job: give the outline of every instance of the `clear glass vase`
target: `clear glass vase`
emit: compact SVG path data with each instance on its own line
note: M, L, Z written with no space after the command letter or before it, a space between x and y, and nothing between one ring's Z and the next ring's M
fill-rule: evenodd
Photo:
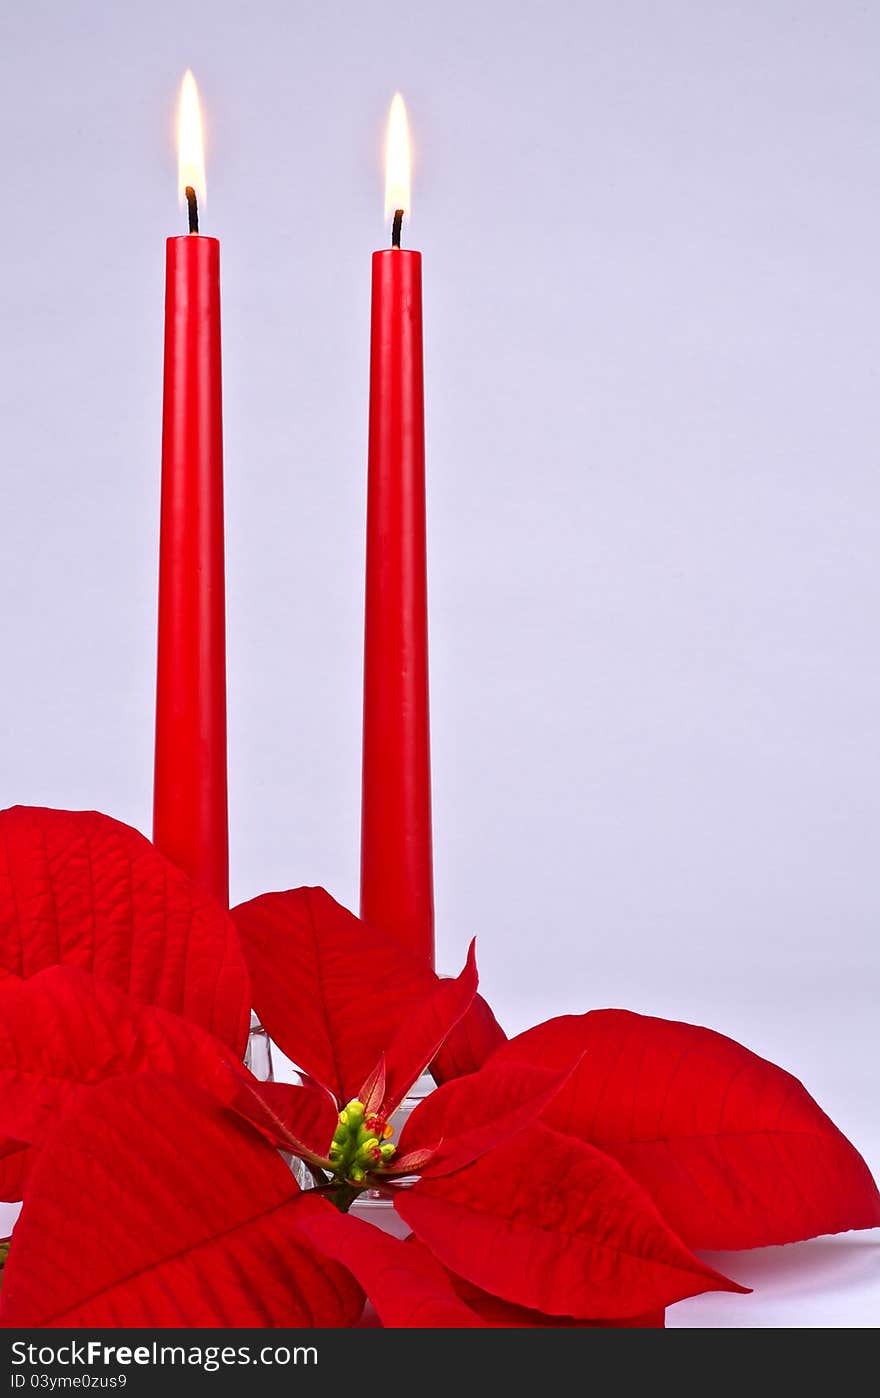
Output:
M250 1029L244 1062L249 1071L260 1081L274 1082L274 1072L272 1058L271 1041L266 1030L262 1027L256 1014L252 1010L250 1021Z

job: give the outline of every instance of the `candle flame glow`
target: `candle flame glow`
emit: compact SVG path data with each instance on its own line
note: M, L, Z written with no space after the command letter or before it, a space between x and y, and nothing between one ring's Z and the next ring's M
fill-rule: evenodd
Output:
M183 78L181 89L178 120L178 170L179 196L182 207L186 203L185 191L188 185L194 189L200 202L204 202L206 193L203 130L197 85L191 70L187 70Z
M398 209L409 215L411 211L411 162L410 141L407 114L403 98L398 92L392 100L387 127L386 152L385 219L390 220Z

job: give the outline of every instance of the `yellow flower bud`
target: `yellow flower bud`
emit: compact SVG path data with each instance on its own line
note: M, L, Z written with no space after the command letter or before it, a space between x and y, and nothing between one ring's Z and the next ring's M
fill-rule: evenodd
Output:
M360 1143L357 1154L358 1159L371 1162L374 1157L374 1153L378 1148L379 1144L378 1139L374 1136L370 1136Z

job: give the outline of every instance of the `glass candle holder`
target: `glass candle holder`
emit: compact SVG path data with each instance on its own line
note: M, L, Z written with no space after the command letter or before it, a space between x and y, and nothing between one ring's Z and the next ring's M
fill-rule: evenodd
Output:
M250 1019L250 1030L244 1060L244 1064L258 1081L274 1082L274 1073L271 1048L271 1041L266 1030L262 1026L253 1010Z

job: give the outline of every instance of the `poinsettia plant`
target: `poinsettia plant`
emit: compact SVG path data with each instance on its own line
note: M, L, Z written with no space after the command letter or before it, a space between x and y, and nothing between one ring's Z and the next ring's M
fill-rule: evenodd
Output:
M24 1201L3 1270L0 1321L7 1326L350 1326L360 1323L366 1295L384 1326L662 1326L667 1305L708 1290L745 1290L701 1261L694 1250L751 1248L880 1224L880 1197L863 1160L796 1079L724 1036L699 1027L609 1009L554 1019L508 1041L479 992L473 944L458 978L442 979L380 929L366 926L319 888L267 894L228 912L197 889L134 830L99 814L14 808L0 817L0 1198ZM252 1004L271 1036L299 1069L299 1083L259 1083L242 1063ZM364 1195L390 1201L406 1238L383 1233L356 1213ZM439 1086L395 1124L410 1087L429 1066ZM310 1188L298 1185L291 1158L301 1160Z

